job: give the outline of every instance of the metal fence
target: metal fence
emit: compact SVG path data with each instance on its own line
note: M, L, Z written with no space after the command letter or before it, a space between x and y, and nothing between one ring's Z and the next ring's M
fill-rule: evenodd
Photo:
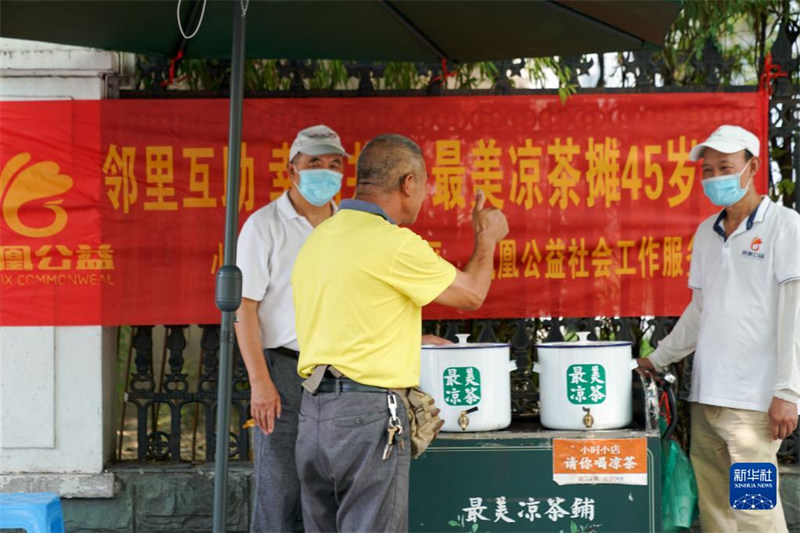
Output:
M219 328L213 325L198 326L201 338L197 352L187 354L187 325L166 325L160 358L154 351L153 325L133 327L129 355L125 360L124 405L119 434L118 458L142 461L212 461L214 456ZM548 318L447 321L423 323L423 330L455 340L455 332L470 332L474 340L510 342L517 370L511 374L513 416L519 419L538 415L538 387L531 367L537 342L561 340L577 331L592 331L591 338L631 340L636 355L645 341L654 346L674 327L676 317ZM769 193L788 207L800 208L800 96L793 82L800 70L800 60L793 50L799 31L788 23L772 47L772 60L788 74L771 81L769 137L772 176ZM731 65L724 60L711 42L707 44L702 60L691 63L702 83L692 86L676 86L670 82L671 77L666 65L650 52L619 53L615 74L623 87L611 88L604 86L609 76L600 54L561 59L570 66L574 83L583 85L577 92L622 92L753 91L755 87L721 86L729 76ZM279 63L278 74L287 81L287 91L246 93L246 97L336 97L385 96L508 95L550 93L554 90L515 89L510 78L522 68L520 63L498 62L492 88L480 90L449 90L434 82L423 89L403 91L375 89L386 69L375 63L347 63L347 73L357 81L357 89L314 91L305 89L319 64L312 61L287 61ZM140 77L150 80L149 90L121 91L119 98L168 98L227 97L225 62L208 63L209 75L223 80L220 91L176 91L163 87L170 67L165 60L153 59L140 63ZM249 430L241 427L248 416L249 388L245 369L237 347L235 354L229 452L231 460L249 461ZM800 429L784 442L779 455L782 461L800 463ZM679 365L679 399L688 397L691 359ZM417 65L417 70L432 79L441 74L441 65ZM587 88L586 75L594 61L600 66L600 75L594 85ZM677 434L685 440L688 433L685 428Z
M184 325L165 326L160 343L154 342L154 326L133 327L125 367L128 378L124 399L130 407L122 415L118 444L118 460L192 462L213 461L215 451L217 370L219 343L219 325L205 325L195 328L200 337L199 350L188 351L189 327ZM536 345L541 342L555 342L574 338L577 331L589 331L591 340L626 340L633 343L633 354L639 354L643 343L655 345L669 333L678 319L671 317L638 318L591 318L425 321L422 330L456 341L455 333L468 333L478 342L509 342L517 369L511 373L511 407L514 420L535 419L539 413L538 380L532 369ZM230 460L248 461L250 429L241 428L248 416L249 392L246 371L237 346L234 356L233 386L229 448ZM779 456L783 462L800 462L800 429L782 444ZM691 364L688 359L677 366L679 399L687 399L690 387ZM679 438L686 439L686 410L684 405L679 412Z

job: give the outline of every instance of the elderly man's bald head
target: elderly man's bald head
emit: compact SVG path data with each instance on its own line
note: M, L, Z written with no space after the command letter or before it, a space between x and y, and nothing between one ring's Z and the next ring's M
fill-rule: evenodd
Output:
M389 192L398 187L403 177L411 173L416 173L424 166L422 151L416 143L407 137L397 134L383 134L374 138L367 143L359 156L357 164L357 190L364 192L368 189L379 190L383 192Z

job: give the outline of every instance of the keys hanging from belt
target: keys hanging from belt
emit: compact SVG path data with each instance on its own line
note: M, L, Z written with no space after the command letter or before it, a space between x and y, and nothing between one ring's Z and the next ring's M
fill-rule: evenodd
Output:
M387 403L390 415L389 418L389 427L399 427L399 434L402 434L402 429L401 422L397 414L398 403L397 402L397 398L395 394L391 392L387 394Z
M394 393L389 393L387 396L387 403L390 414L388 422L387 433L387 440L382 457L383 460L387 460L391 454L394 445L396 440L401 450L404 449L404 444L402 436L403 430L399 417L397 415L397 399Z

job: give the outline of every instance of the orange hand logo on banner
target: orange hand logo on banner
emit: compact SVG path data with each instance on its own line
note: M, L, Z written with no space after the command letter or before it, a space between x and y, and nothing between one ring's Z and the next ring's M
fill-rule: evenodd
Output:
M4 220L10 229L23 236L40 238L54 235L63 230L67 223L68 216L66 210L58 204L63 203L63 198L55 198L65 193L73 187L73 178L60 173L59 165L51 161L39 162L23 168L31 159L30 153L20 153L11 158L0 173L0 203ZM40 226L28 226L20 218L20 210L28 203L45 200L37 207L50 210L53 216L49 224Z

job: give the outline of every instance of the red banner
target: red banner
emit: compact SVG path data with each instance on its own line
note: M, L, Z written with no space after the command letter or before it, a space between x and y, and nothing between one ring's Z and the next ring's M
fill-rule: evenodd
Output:
M499 246L493 285L487 302L479 311L466 315L436 306L426 309L426 318L490 317L679 315L688 300L687 278L694 230L714 209L703 196L698 165L688 161L688 150L722 123L740 124L767 139L766 102L756 93L715 94L577 95L563 103L555 96L301 99L246 100L244 107L240 223L290 185L286 172L287 150L297 130L321 122L338 130L350 154L341 195L351 197L355 181L355 161L362 146L377 133L404 133L422 145L428 166L430 195L413 229L425 237L442 256L463 267L473 247L469 217L475 189L482 187L490 203L508 214L511 233ZM227 158L228 102L224 100L126 100L110 101L0 102L0 325L159 324L216 323L220 319L214 304L214 274L221 264ZM758 192L766 191L766 174L762 171L756 184Z

